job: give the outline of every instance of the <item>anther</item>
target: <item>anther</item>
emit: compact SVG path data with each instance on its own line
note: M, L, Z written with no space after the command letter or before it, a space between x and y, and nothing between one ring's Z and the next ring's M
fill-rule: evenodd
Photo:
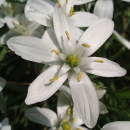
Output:
M57 2L59 6L62 6L60 0L57 1Z
M62 122L66 122L65 118L64 120L63 118Z
M75 121L74 117L71 121L71 123L74 123Z
M75 129L77 130L81 130L83 129L77 128Z
M66 4L68 4L68 0L66 0Z
M11 24L16 25L14 21L11 22L13 23Z
M67 30L66 32L65 30L65 34L66 34L68 40L70 40L70 35Z
M59 79L60 77L61 76L57 76L55 77L50 79L50 82L53 82Z
M70 107L67 111L67 115L70 115L71 114L71 110Z
M104 61L102 60L97 60L99 59L93 61L95 62L104 63Z
M19 24L22 25L23 24L21 20L18 20Z
M90 48L90 45L89 44L83 43L82 46L89 48Z
M69 14L69 16L71 16L77 13L74 12L74 7L71 7Z
M50 52L53 52L57 55L59 55L59 52L57 50L53 50Z
M78 74L77 81L80 82L82 75L82 73L80 71Z

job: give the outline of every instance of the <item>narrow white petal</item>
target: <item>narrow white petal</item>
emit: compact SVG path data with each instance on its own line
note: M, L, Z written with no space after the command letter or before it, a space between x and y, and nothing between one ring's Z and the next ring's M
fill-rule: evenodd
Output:
M94 1L95 0L74 0L74 4L77 5L85 4L86 3Z
M6 80L4 78L0 77L0 93L2 91L6 83Z
M104 89L97 89L96 91L98 98L99 99L103 98L104 94L105 96L106 90Z
M70 102L68 98L62 93L62 92L58 94L57 108L57 113L60 120L63 120L65 116L67 113L67 111L70 105Z
M35 9L35 10L40 12L46 14L52 13L54 9L54 4L55 6L54 2L53 2L50 0L28 0L27 4L32 8Z
M68 64L64 63L60 70L59 75L62 75L70 70L71 68Z
M8 118L4 118L2 122L1 121L2 126L5 126L9 124L9 119Z
M68 74L67 73L63 75L60 77L59 78L59 79L53 82L50 82L50 79L55 78L53 77L57 76L57 74L59 71L59 66L53 66L51 67L45 71L34 80L29 87L27 96L25 101L27 105L28 104L33 104L37 102L40 102L46 100L54 94L64 82L67 78Z
M94 12L95 16L96 15L100 18L107 18L112 19L113 15L114 8L113 1L114 0L98 0L95 5Z
M68 39L66 33L67 32L69 33L70 41L71 44L73 44L73 46L76 46L76 42L75 31L75 26L74 28L73 24L70 19L61 7L58 6L60 5L56 5L55 8L55 12L54 10L53 17L54 27L55 33L56 35L61 48L63 51L64 52Z
M27 14L32 20L40 24L48 27L52 27L52 21L49 16L40 12L36 11L28 11Z
M0 27L1 29L4 25L4 23L0 21Z
M130 42L124 38L115 30L113 32L114 34L124 46L130 50Z
M76 35L76 40L78 41L84 32L84 31L79 28L75 27Z
M109 123L104 126L103 127L101 130L129 130L130 128L130 121L119 121L115 122Z
M103 103L99 101L100 109L100 114L104 114L108 113L108 111L106 107Z
M68 0L68 3L66 3L66 0L60 0L63 7L64 5L66 8L66 12L69 13L71 9L71 7L75 6L74 5L74 1L76 0Z
M52 127L57 125L58 121L58 119L56 113L51 110L47 108L32 107L34 108L30 108L25 111L25 116L30 120L34 122L45 126Z
M35 37L29 36L17 36L19 37L14 37L10 39L7 41L8 47L18 55L27 60L36 62L41 63L45 63L50 64L48 63L57 61L58 56L50 51L54 49L57 50L58 50L56 46L53 44L44 42L43 40Z
M69 83L75 107L79 115L80 119L82 119L82 120L87 127L92 128L96 125L98 119L99 113L99 103L97 95L94 87L92 83L88 77L84 72L82 72L82 76L80 82L77 81L77 75L78 74L74 73L73 74L69 76Z
M130 2L130 0L121 0L125 2Z
M0 130L11 130L11 126L9 125L5 126Z
M90 56L92 54L103 45L104 42L109 38L113 31L114 25L114 23L110 20L106 18L102 19L101 19L96 22L85 31L81 37L78 43L78 47L81 47L83 43L89 44L90 47L89 48L85 47L84 46L85 50L84 55L86 56Z
M71 17L71 18L73 22L74 26L79 27L88 27L98 20L98 17L95 15L91 13L87 12L76 12L76 14Z
M92 74L105 77L120 77L125 75L126 74L126 70L119 66L120 65L116 63L105 58L95 57L90 57L87 59L92 59L93 63L92 62L93 69L86 69L85 71ZM102 63L98 62L94 62L95 60L100 60L104 62Z

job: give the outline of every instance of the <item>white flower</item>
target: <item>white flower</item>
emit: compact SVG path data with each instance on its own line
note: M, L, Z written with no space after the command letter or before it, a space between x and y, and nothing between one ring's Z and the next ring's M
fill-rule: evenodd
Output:
M70 107L70 103L68 97L66 97L63 93L59 93L58 95L57 110L57 114L51 110L47 108L40 108L36 107L30 108L25 111L25 115L28 119L32 121L48 127L50 127L50 129L49 130L51 129L56 130L74 130L76 129L89 130L81 126L79 126L83 124L83 122L77 117L75 117L77 113ZM64 87L62 90L62 92L64 88L65 92L67 90Z
M17 17L5 17L5 22L10 30L1 36L1 44L6 44L7 40L8 40L12 37L20 35L25 35L29 36L27 35L31 36L30 35L39 37L40 38L42 37L42 33L43 31L39 24L35 22L31 22L29 21L28 20L25 16L24 14L20 14L22 15L17 15Z
M130 128L130 121L115 121L117 122L112 122L107 124L104 126L103 127L101 130L129 130Z
M53 17L52 17L54 10L55 3L49 0L45 1L37 0L38 1L34 0L28 0L27 4L29 4L27 5L31 7L30 11L25 11L26 15L30 17L33 20L45 26L49 27L53 27ZM58 0L58 2L64 9L68 15L71 19L75 27L87 27L91 25L98 19L97 16L88 12L84 12L80 11L78 12L74 12L74 7L73 9L74 4L74 0ZM29 10L29 7L26 9Z
M11 125L10 127L8 118L4 118L4 119L0 124L0 130L11 130Z
M95 5L94 10L94 14L98 16L100 18L107 18L112 19L113 18L113 14L114 8L113 0L98 0ZM114 34L119 40L126 48L130 49L130 42L121 36L117 31L113 31ZM130 0L124 0L122 1L130 2Z
M113 30L114 25L112 21L108 19L101 19L87 29L78 41L78 44L76 41L75 28L65 12L56 4L55 10L53 14L54 26L55 34L53 29L48 29L44 34L42 39L34 37L21 36L12 38L7 42L8 45L11 50L15 51L16 54L27 60L33 61L50 65L51 67L45 71L39 76L38 76L30 86L28 90L28 94L25 101L27 104L31 104L42 101L46 100L55 93L64 82L68 78L74 104L79 115L86 125L91 128L95 126L99 115L99 103L95 89L92 83L88 77L85 72L105 77L113 77L118 76L118 77L122 76L126 74L126 70L122 68L116 63L109 60L105 58L95 57L88 57L92 54L109 38ZM56 40L55 33L57 37Z
M4 25L4 24L1 20L0 22L0 27L1 29Z

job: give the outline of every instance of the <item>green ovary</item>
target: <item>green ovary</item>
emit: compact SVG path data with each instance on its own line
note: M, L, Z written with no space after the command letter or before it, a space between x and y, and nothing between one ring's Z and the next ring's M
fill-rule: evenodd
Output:
M62 129L65 130L71 130L71 129L68 123L67 122L63 122L62 125Z
M67 65L68 63L73 69L73 67L77 67L78 66L78 62L79 60L77 59L79 58L74 55L69 55L66 60Z

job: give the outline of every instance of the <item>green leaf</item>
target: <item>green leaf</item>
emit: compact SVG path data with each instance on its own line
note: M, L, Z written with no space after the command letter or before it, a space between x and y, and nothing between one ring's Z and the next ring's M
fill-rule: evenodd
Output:
M116 96L119 98L130 98L130 88L125 88L127 89L123 89L122 91L116 93Z

